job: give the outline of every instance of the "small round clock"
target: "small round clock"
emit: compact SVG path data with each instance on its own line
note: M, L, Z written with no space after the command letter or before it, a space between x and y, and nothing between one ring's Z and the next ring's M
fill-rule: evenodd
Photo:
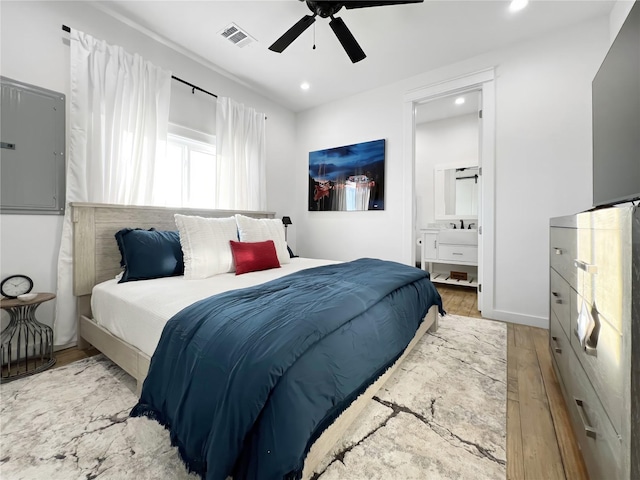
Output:
M32 279L25 275L13 275L4 279L0 284L0 293L7 298L16 298L20 295L30 292L33 287L33 283Z

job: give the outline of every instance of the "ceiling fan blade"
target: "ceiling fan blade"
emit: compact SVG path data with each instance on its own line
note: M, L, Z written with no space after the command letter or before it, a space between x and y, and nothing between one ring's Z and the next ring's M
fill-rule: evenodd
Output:
M315 22L315 15L306 15L295 24L277 40L268 49L276 52L281 53L308 28Z
M329 23L336 36L353 63L357 63L367 57L361 48L355 38L347 27L341 17L332 18L332 19Z
M375 7L389 5L395 5L417 3L423 3L424 0L395 0L383 1L385 0L377 1L365 1L355 0L353 1L348 1L344 2L344 8L349 9L362 8Z

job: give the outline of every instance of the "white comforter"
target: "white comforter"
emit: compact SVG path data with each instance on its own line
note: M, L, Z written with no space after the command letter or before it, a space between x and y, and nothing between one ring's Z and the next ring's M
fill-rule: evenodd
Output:
M137 348L149 356L153 354L158 343L165 324L173 315L194 302L225 291L248 287L269 281L300 270L330 264L339 263L334 261L300 258L292 258L291 263L282 265L281 268L249 273L237 276L233 273L222 274L202 280L185 280L182 276L140 281L135 281L118 284L116 279L104 282L94 287L91 300L93 317L98 324L116 336Z

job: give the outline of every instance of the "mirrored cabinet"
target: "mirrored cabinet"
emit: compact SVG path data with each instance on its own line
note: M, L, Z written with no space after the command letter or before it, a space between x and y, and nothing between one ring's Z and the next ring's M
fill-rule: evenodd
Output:
M436 165L434 169L435 220L477 219L478 213L479 183L479 167L472 162L462 162L457 164Z

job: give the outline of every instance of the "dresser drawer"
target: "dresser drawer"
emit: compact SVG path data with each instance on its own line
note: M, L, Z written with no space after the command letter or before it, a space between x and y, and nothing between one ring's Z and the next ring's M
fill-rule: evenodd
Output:
M580 343L577 332L578 317L583 306L582 297L572 290L571 305L571 328L570 341L577 358L596 391L598 391L600 400L617 431L621 431L623 409L622 398L622 385L624 367L623 362L622 337L614 328L595 312L590 304L585 303L585 308L589 311L596 321L596 327L591 337L598 342L584 348Z
M570 295L571 289L569 285L555 270L551 269L550 272L550 309L557 317L567 337L569 337L570 331Z
M583 247L579 237L578 253L575 264L577 276L576 291L590 303L597 306L598 311L622 334L622 319L625 314L623 300L625 279L631 279L631 262L622 259L631 257L631 242L614 230L597 229L589 231L590 245Z
M614 479L621 478L620 455L622 446L621 441L604 410L590 382L576 357L572 355L569 359L569 367L570 375L567 401L576 437L580 445L585 463L589 472L589 477L595 480Z
M552 312L550 316L549 339L550 350L558 368L562 382L565 383L569 380L569 357L574 355L568 337L561 326L554 312Z
M550 266L554 269L571 285L575 285L576 279L576 270L573 262L576 257L577 233L576 228L550 227Z
M474 245L464 245L440 244L438 247L438 257L439 261L447 261L462 262L476 265L478 258L478 247Z

